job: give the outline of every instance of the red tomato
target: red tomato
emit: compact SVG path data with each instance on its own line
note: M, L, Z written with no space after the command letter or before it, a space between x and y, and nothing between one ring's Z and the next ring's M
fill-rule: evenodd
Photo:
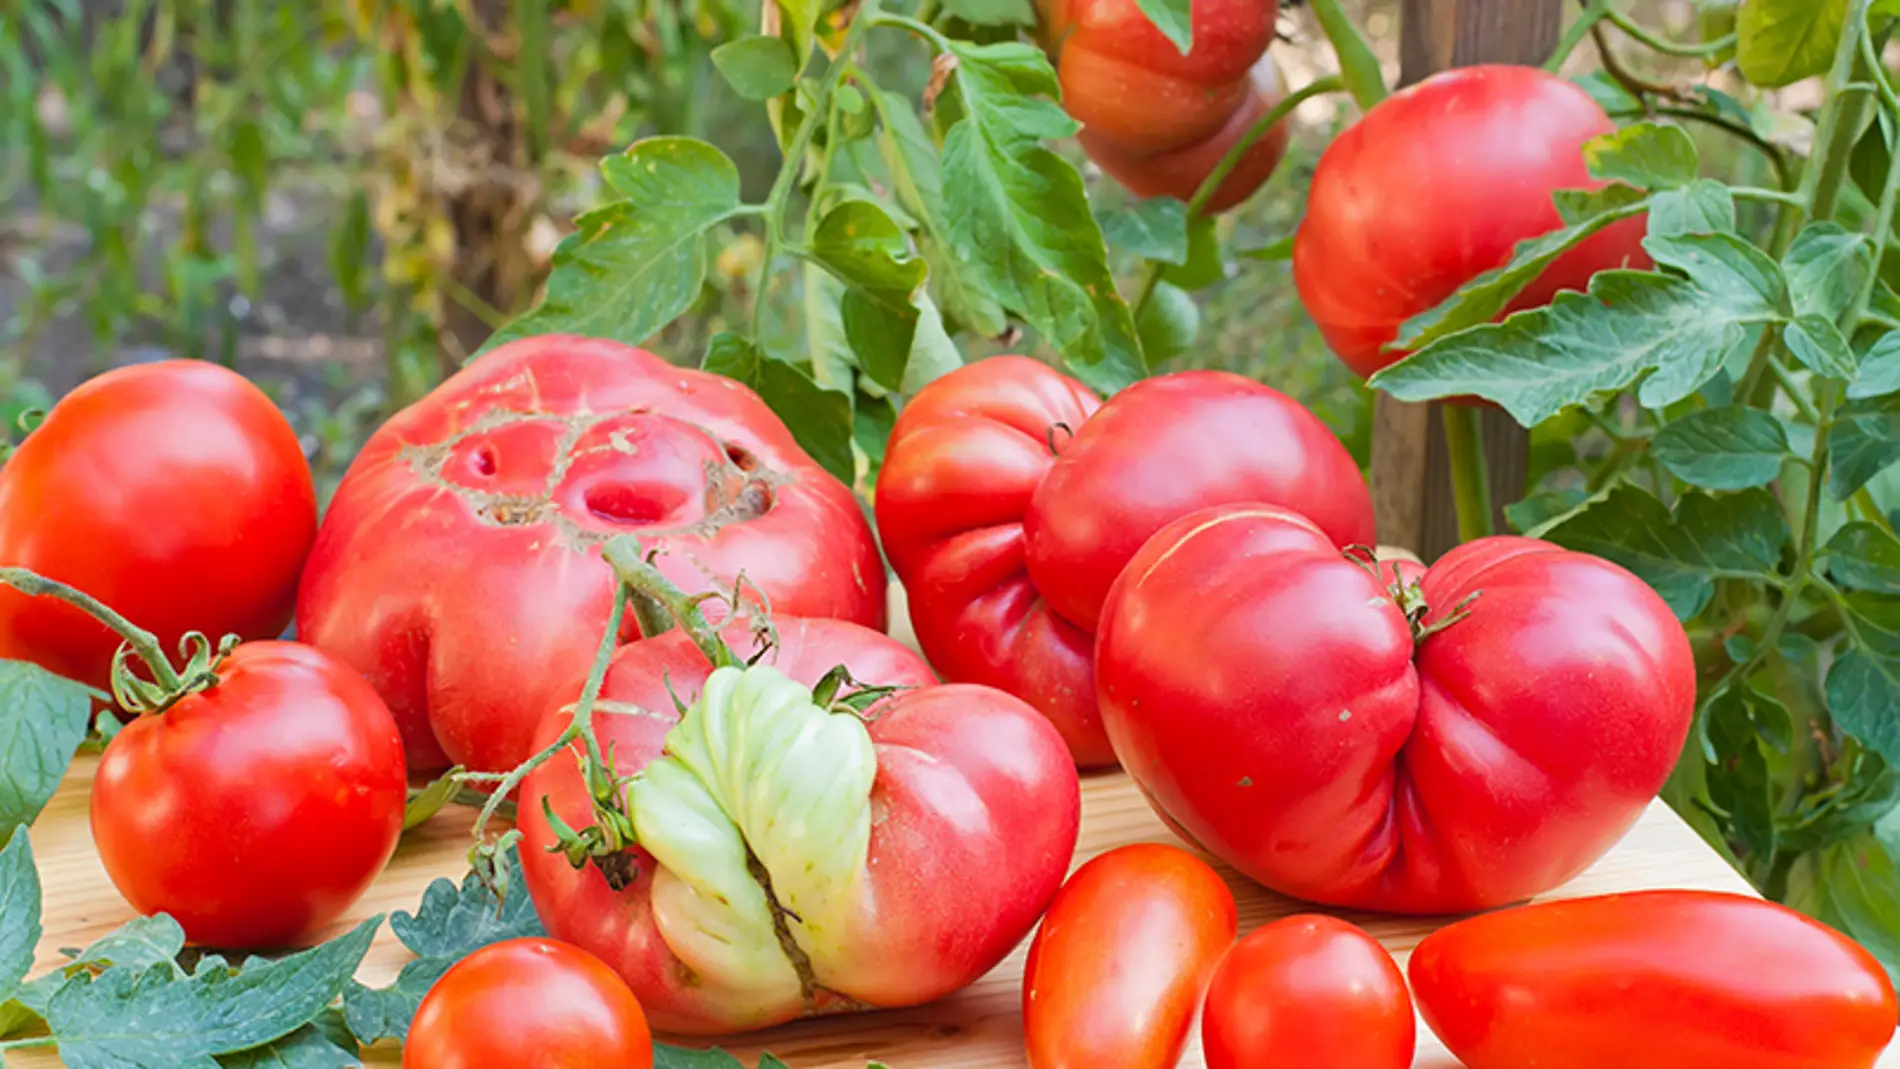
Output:
M641 1006L627 986L601 960L575 947L548 939L520 938L486 946L454 965L431 988L418 1009L403 1046L403 1069L638 1069L651 1069L654 1063L653 1044Z
M1404 321L1441 303L1470 279L1509 260L1515 245L1563 225L1550 196L1557 190L1597 188L1579 151L1584 143L1615 128L1603 110L1574 83L1532 67L1478 66L1443 72L1393 95L1330 143L1315 170L1307 211L1294 243L1293 270L1302 301L1335 353L1357 373L1368 376L1404 355L1382 351ZM1612 225L1555 262L1511 303L1507 313L1548 303L1558 290L1582 290L1596 271L1622 266L1645 268L1651 263L1640 247L1647 223L1640 217Z
M1431 624L1446 626L1420 641L1388 584L1304 517L1268 505L1207 509L1176 521L1142 547L1111 593L1096 647L1101 708L1117 753L1158 811L1188 837L1273 889L1310 901L1400 913L1462 912L1514 902L1550 889L1582 871L1623 835L1669 776L1688 732L1695 698L1695 671L1689 641L1667 606L1648 586L1616 565L1532 539L1494 536L1459 546L1425 572L1419 587Z
M547 335L513 342L490 352L373 435L343 480L319 534L298 607L299 636L363 671L395 712L413 767L506 770L526 759L535 725L547 709L574 695L560 690L585 673L611 609L615 581L598 548L611 535L638 534L670 578L689 591L731 590L740 571L774 610L793 615L833 616L882 627L886 603L883 567L868 524L852 492L810 459L757 395L733 380L669 365L653 354L608 341Z
M1409 960L1409 977L1427 1023L1469 1069L1603 1069L1871 1069L1892 1040L1900 1011L1889 976L1867 951L1819 922L1758 898L1708 892L1655 891L1547 903L1484 915L1439 930L1421 943Z
M112 740L100 761L91 794L91 827L100 857L113 883L139 913L171 913L194 943L228 949L269 949L296 943L334 920L360 896L391 857L400 834L408 788L400 736L386 707L359 674L317 650L295 643L268 641L240 645L220 666L216 686L184 697L163 713L137 717Z
M1023 1015L1030 1069L1083 1069L1112 1066L1122 1069L1171 1069L1178 1062L1209 979L1237 931L1236 906L1230 890L1213 868L1184 851L1161 844L1137 844L1112 850L1083 865L1065 884L1042 923L1028 954L1023 984Z
M860 682L912 688L873 705L866 718L877 761L867 862L854 879L847 921L829 933L794 928L821 983L783 998L729 983L686 963L718 958L699 933L681 932L664 910L655 887L680 880L640 847L627 852L636 876L617 891L595 864L577 870L549 848L557 841L542 804L577 829L592 823L589 797L573 761L556 759L532 772L523 785L520 825L525 882L549 931L602 957L632 986L658 1029L677 1034L718 1034L749 1030L854 1006L891 1007L921 1004L964 987L988 971L1022 940L1055 895L1073 853L1079 815L1079 785L1059 735L1027 705L999 691L966 685L939 686L923 660L887 636L845 621L778 618L778 642L763 662L807 686L842 662ZM594 721L600 743L623 775L639 771L660 755L678 718L673 699L693 703L709 676L709 664L682 632L675 631L620 649L609 667ZM571 703L542 722L536 748L550 744L567 724ZM725 629L726 641L744 657L750 653L746 629L736 622Z
M1404 977L1385 948L1357 926L1326 915L1302 915L1282 919L1258 929L1235 945L1220 963L1209 986L1202 1026L1202 1040L1208 1069L1275 1069L1298 1066L1324 1066L1328 1069L1409 1069L1414 1060L1416 1024Z
M1187 201L1234 142L1281 95L1271 71L1255 71L1273 38L1278 0L1197 0L1192 9L1193 47L1185 56L1143 14L1136 0L1041 0L1043 37L1055 57L1064 108L1084 126L1080 140L1089 157L1140 197L1167 195ZM1284 154L1286 135L1283 127L1269 134L1225 182L1208 210L1221 211L1242 201L1264 181Z
M878 485L875 510L886 553L905 585L918 642L934 666L950 679L995 685L1032 703L1058 726L1080 766L1100 766L1114 761L1096 709L1091 649L1102 600L1116 575L1147 537L1178 516L1213 503L1266 501L1305 511L1342 545L1374 541L1370 495L1351 457L1317 418L1283 394L1234 374L1211 371L1182 372L1141 381L1101 407L1082 385L1031 359L996 356L945 375L912 397L896 423Z
M59 401L0 470L0 565L21 566L95 596L155 636L169 652L186 632L201 631L214 642L231 633L246 639L275 638L289 622L300 572L317 528L313 482L295 432L269 398L243 377L215 364L181 360L125 367L93 378ZM30 598L0 586L0 659L23 659L104 690L120 638L88 615L53 598Z

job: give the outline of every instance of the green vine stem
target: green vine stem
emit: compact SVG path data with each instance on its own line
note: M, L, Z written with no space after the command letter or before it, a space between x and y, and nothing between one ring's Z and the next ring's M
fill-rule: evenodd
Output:
M1224 182L1256 144L1303 103L1318 96L1345 90L1345 83L1340 76L1330 75L1318 79L1283 98L1237 140L1198 187L1186 208L1185 217L1190 223L1199 217ZM1138 319L1151 299L1168 265L1162 261L1150 260L1132 310Z
M1476 406L1448 403L1441 405L1448 459L1460 541L1466 542L1494 534L1493 509L1486 463L1480 435L1482 410Z
M1362 110L1368 111L1386 98L1389 93L1378 59L1354 22L1341 7L1339 0L1311 0L1310 5L1314 15L1332 46L1340 66L1342 80Z
M1710 41L1691 44L1685 44L1668 41L1653 34L1625 13L1606 3L1604 17L1621 31L1652 51L1673 57L1704 59L1735 47L1737 43L1737 34L1732 32Z
M207 662L200 667L198 655L189 656L192 664L183 675L176 670L154 634L143 629L97 599L69 585L44 577L23 567L0 567L0 583L30 597L51 597L83 611L117 634L124 643L115 659L113 685L115 699L130 712L160 711L191 691L215 684L208 642L200 635L186 635L186 651L195 651L199 645ZM146 666L156 687L120 671L127 649ZM227 640L220 650L226 653L235 640ZM128 693L120 694L123 675Z
M1551 73L1558 73L1570 57L1585 39L1589 38L1597 25L1608 16L1612 0L1591 0L1579 17L1566 31L1551 55L1544 64L1544 69Z

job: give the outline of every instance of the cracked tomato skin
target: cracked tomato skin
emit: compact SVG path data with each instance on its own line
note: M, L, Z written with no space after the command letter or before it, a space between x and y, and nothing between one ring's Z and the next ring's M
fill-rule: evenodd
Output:
M400 736L384 703L355 671L305 644L266 641L240 644L220 666L215 687L185 696L160 714L137 717L112 739L100 761L90 798L91 829L102 863L119 892L140 914L168 913L178 920L191 942L226 949L270 950L300 943L337 918L364 892L392 856L400 835L407 797L407 778Z
M912 398L896 422L877 490L876 515L885 550L905 586L919 645L946 678L995 686L1030 701L1056 724L1082 768L1114 763L1096 706L1092 662L1095 624L1111 582L1148 537L1179 515L1222 502L1265 501L1302 510L1343 545L1375 540L1369 491L1350 455L1317 418L1289 398L1259 383L1223 371L1189 371L1143 380L1101 406L1083 385L1031 358L992 357L941 377Z
M1438 305L1469 280L1508 261L1517 244L1563 226L1551 195L1558 190L1598 188L1606 184L1591 178L1580 148L1616 127L1601 108L1577 85L1536 68L1492 64L1442 72L1390 96L1329 144L1314 172L1308 208L1295 239L1292 270L1302 301L1338 358L1363 377L1398 361L1404 353L1383 351L1405 321ZM1641 248L1647 221L1642 216L1612 224L1556 260L1499 315L1548 304L1559 290L1584 290L1594 272L1617 267L1646 268L1652 263Z
M1596 1069L1612 1065L1626 1069L1871 1069L1892 1040L1900 1014L1893 987L1881 964L1861 946L1813 919L1764 900L1736 894L1668 890L1551 902L1479 916L1441 929L1422 941L1409 960L1409 977L1425 1020L1469 1069Z
M120 368L91 379L63 398L0 469L0 566L20 566L73 586L105 602L173 650L186 632L199 631L215 642L231 633L248 640L276 638L290 621L300 573L318 526L314 484L296 434L273 402L251 382L224 367L200 361L176 360ZM119 637L83 612L52 598L31 598L0 586L0 659L23 659L105 691Z
M852 492L807 456L756 394L733 380L668 364L650 353L609 341L551 335L518 340L488 353L378 430L345 475L318 535L298 603L299 636L361 670L385 698L403 731L412 767L427 771L455 764L488 771L510 769L529 756L534 727L546 710L574 696L560 689L584 675L609 616L615 583L599 546L614 535L637 535L669 579L689 592L731 590L740 571L775 611L884 626L886 580L872 535Z
M404 1041L402 1063L405 1069L497 1069L504 1066L538 1069L653 1069L654 1046L642 1008L630 990L605 964L579 948L548 939L519 938L485 946L455 964L427 991Z
M810 1002L722 1004L665 943L651 910L654 859L638 847L629 851L638 875L617 892L594 865L578 870L547 848L557 841L543 811L543 800L572 828L593 821L584 785L573 762L557 759L533 771L524 782L520 820L524 879L550 934L587 949L612 966L631 985L657 1030L703 1036L763 1028L820 1012L921 1004L964 987L994 967L1030 931L1060 886L1075 846L1079 816L1079 784L1059 735L1029 706L997 690L965 685L939 685L923 659L888 636L842 621L776 618L779 640L764 662L808 686L841 662L865 684L911 687L869 709L868 728L878 759L868 864L857 884L859 922L843 941L840 990L818 989ZM676 631L624 647L610 665L593 725L621 775L637 771L661 753L667 733L679 719L666 687L690 705L711 669L691 642ZM552 744L569 721L571 701L543 720L535 745ZM733 623L723 636L745 658L751 642L743 624Z
M1411 914L1462 912L1508 904L1555 887L1584 869L1624 835L1666 780L1686 739L1694 703L1695 675L1689 642L1670 610L1648 586L1616 565L1532 539L1494 536L1459 546L1422 574L1422 591L1436 623L1475 593L1466 616L1418 643L1385 585L1306 519L1282 509L1257 505L1208 509L1177 520L1142 547L1110 596L1095 652L1103 714L1118 756L1159 813L1184 835L1277 892L1330 905Z

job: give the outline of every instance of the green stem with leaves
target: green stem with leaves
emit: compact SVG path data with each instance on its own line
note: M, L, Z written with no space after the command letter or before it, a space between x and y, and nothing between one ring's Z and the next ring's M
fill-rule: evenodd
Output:
M159 687L167 692L184 690L184 682L174 668L155 635L139 627L99 600L69 585L52 580L20 567L0 567L0 583L30 597L50 597L70 605L88 614L121 637L139 659L145 663Z

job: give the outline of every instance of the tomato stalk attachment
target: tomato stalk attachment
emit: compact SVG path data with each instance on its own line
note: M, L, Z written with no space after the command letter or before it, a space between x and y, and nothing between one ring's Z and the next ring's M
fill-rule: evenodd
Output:
M1429 637L1447 629L1471 615L1472 607L1483 591L1475 589L1439 618L1428 622L1431 609L1424 595L1420 578L1407 578L1397 563L1381 561L1373 548L1361 544L1345 547L1341 555L1372 576L1404 616L1416 647Z
M216 646L201 632L190 632L180 637L179 652L185 663L182 671L174 667L155 635L139 627L103 602L73 587L20 567L0 567L0 584L30 597L50 597L77 608L117 634L123 641L113 657L111 678L112 698L125 711L139 715L162 713L183 697L212 688L219 682L218 667L240 641L238 635L226 635ZM134 657L151 675L150 681L140 676L133 663Z

